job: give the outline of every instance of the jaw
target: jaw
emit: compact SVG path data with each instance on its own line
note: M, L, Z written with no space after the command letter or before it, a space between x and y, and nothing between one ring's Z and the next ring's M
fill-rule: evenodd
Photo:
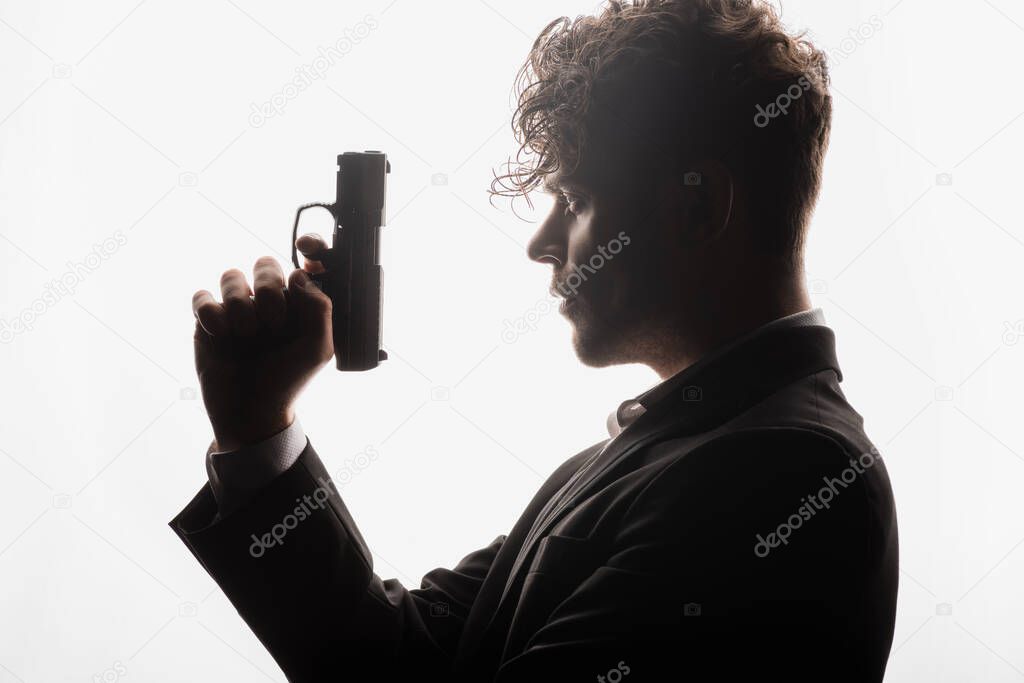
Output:
M575 353L581 362L588 367L598 368L634 362L635 350L631 348L630 340L636 338L636 328L617 316L613 316L606 312L602 315L595 314L593 310L579 302L569 313L568 318L572 329L572 342Z
M575 353L581 362L588 367L599 368L628 364L642 364L657 369L678 356L685 344L677 332L686 327L679 318L677 305L645 299L641 304L618 300L617 306L602 308L599 313L581 302L566 315L572 328L572 342Z

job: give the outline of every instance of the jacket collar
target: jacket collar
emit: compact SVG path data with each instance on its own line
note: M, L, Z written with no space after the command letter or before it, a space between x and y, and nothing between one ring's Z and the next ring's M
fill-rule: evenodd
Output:
M842 377L835 349L835 334L823 324L767 330L698 362L638 397L636 401L646 409L635 423L649 423L675 417L688 422L705 423L709 420L727 419L750 407L778 389L800 378L828 369L834 370L840 382Z
M568 510L604 480L603 476L630 455L644 446L675 435L694 434L705 432L734 417L790 383L825 370L833 370L842 379L835 351L835 335L828 327L816 325L775 329L730 347L707 361L696 364L680 373L667 394L658 398L645 413L612 440L585 466L586 470L566 490L561 500L536 520L521 549L506 582L499 606L506 601L519 573L523 571L534 546Z
M691 387L691 400L699 391L694 383L694 376L699 375L702 368L718 362L722 356L737 347L751 344L767 334L785 329L814 326L825 326L824 314L819 307L778 318L759 327L707 355L694 364L669 378L637 397L623 402L615 413L609 416L608 425L609 434L614 437L620 433L631 423L657 403L681 388Z

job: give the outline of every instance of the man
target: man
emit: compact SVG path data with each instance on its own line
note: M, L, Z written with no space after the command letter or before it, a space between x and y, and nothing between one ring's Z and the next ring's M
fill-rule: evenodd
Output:
M513 528L451 569L432 570L414 591L376 577L366 544L312 447L295 423L294 397L331 356L330 302L300 270L285 278L274 259L257 261L252 289L238 270L223 274L221 304L208 292L196 293L196 360L215 439L207 463L209 482L171 525L227 595L291 680L641 681L694 680L881 681L892 639L898 574L895 512L886 469L842 392L833 334L810 304L803 282L802 248L820 183L832 112L824 56L804 40L788 36L767 4L740 0L641 0L611 3L596 16L556 20L540 34L520 75L516 128L522 154L492 190L518 196L541 186L558 197L555 206L528 246L530 258L553 266L553 288L573 329L576 353L588 366L646 363L665 381L618 409L609 420L610 437L570 458L543 485ZM323 242L305 237L299 245L312 271Z

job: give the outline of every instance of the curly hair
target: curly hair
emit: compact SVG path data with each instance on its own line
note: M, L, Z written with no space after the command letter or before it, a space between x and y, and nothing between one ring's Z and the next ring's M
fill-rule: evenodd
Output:
M801 35L789 36L774 8L763 0L611 0L597 15L555 19L540 33L516 78L515 91L518 104L511 123L520 149L491 184L492 196L526 196L553 174L571 175L590 151L600 148L624 163L623 174L680 173L699 155L710 155L723 161L745 180L750 210L767 221L759 236L764 248L795 256L802 247L803 235L817 196L831 121L831 101L826 56ZM801 95L790 96L786 113L767 120L770 125L754 124L758 105L770 106L795 86Z

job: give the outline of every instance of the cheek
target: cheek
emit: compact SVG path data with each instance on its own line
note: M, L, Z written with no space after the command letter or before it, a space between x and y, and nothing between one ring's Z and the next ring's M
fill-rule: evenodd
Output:
M616 308L629 301L635 295L638 265L643 270L643 264L636 264L635 254L630 254L634 241L627 237L627 244L620 238L621 224L610 220L605 216L598 215L587 221L583 221L578 225L579 231L570 239L569 252L572 267L579 268L586 277L586 292L593 305Z
M585 216L576 220L570 232L567 247L567 254L569 261L569 265L584 265L597 251L597 245L593 238L592 221Z

